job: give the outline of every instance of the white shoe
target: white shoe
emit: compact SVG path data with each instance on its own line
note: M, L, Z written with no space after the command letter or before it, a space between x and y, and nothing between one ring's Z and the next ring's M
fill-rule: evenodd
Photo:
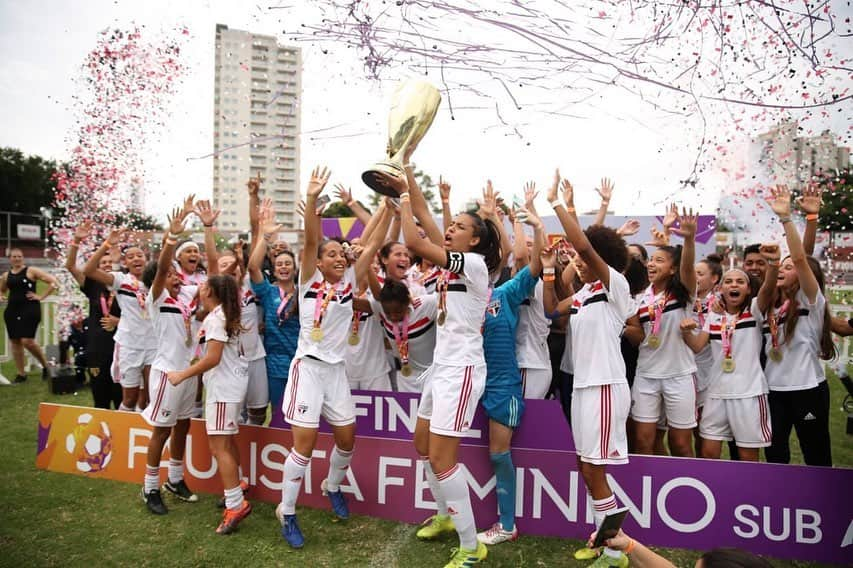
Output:
M499 521L485 531L478 533L477 538L479 542L488 545L494 545L510 541L515 541L518 537L518 530L516 526L514 526L512 531L505 531Z

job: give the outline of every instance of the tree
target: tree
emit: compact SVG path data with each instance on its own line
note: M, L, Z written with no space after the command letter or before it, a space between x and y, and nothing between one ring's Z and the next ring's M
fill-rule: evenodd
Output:
M116 215L115 226L122 227L136 231L152 231L161 230L162 227L153 216L148 215L140 211L134 210L130 210Z
M835 176L828 176L821 179L819 183L823 187L822 202L819 218L819 230L824 231L842 232L851 230L851 213L853 190L853 181L849 168L840 172Z
M27 213L38 214L41 207L50 207L53 200L55 185L52 179L57 167L55 161L47 160L35 155L26 156L18 149L3 147L0 150L0 210Z
M327 218L336 218L355 217L355 215L350 208L340 201L336 201L328 205L322 213L322 217ZM359 202L364 208L364 203Z
M413 175L418 184L421 189L425 199L433 214L438 215L442 214L442 207L437 201L437 197L433 189L436 186L431 177L421 170L416 170ZM380 200L383 196L375 192L373 192L370 198L370 202L373 208L377 208Z

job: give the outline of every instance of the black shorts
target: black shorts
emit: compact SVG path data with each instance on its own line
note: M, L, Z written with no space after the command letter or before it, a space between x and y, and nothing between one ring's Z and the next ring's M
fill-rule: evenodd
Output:
M8 304L4 314L4 320L9 338L11 339L34 338L41 319L41 308L39 302L26 302L24 303L18 303Z

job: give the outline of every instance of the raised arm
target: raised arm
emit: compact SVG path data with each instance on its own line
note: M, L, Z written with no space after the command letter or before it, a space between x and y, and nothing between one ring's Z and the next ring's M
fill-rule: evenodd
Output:
M444 238L444 232L440 230L433 219L432 214L420 188L414 177L412 165L408 164L405 169L407 186L410 197L410 204L412 213L420 222L421 227L425 232L429 240L440 248L443 244Z
M600 207L592 224L603 225L606 217L613 190L615 186L609 178L602 178L601 182L596 191L601 198L601 202Z
M816 238L818 223L818 217L822 201L822 187L815 183L810 183L804 189L801 196L797 198L797 204L805 215L806 223L803 235L803 247L806 255L813 256Z
M448 229L452 223L452 213L450 207L449 201L451 189L451 185L444 180L442 176L439 177L439 189L442 206L442 212L443 228L445 232Z
M208 266L208 272L212 275L218 274L218 253L216 247L214 225L221 211L213 208L208 200L196 201L194 212L201 221L203 225L204 233L204 243Z
M262 181L260 173L258 173L257 177L248 179L247 186L249 201L249 212L251 247L253 251L256 243L259 238L259 211L260 203L259 192Z
M390 186L400 197L400 208L401 226L405 244L412 254L427 260L439 267L447 267L448 257L444 247L435 243L429 238L421 239L412 209L412 200L407 179L401 177L394 178ZM438 227L429 219L435 229ZM421 220L421 227L424 227L424 220Z
M556 272L557 268L556 251L552 248L545 248L540 255L540 262L542 266L543 274L543 306L547 319L554 320L569 313L572 301L571 295L561 301L558 296L556 285Z
M103 271L99 267L100 260L111 248L119 246L119 244L124 237L126 232L124 229L120 229L111 231L104 243L93 253L86 263L83 270L85 276L103 284L112 288L114 281L113 273Z
M155 299L159 298L164 288L168 272L172 264L177 241L172 235L179 235L184 232L185 228L184 223L184 211L179 208L175 208L168 217L169 229L169 235L165 240L157 262L157 270L151 288L151 296Z
M300 274L300 280L303 285L312 278L315 272L320 239L321 224L319 215L316 210L317 206L316 201L328 182L331 172L326 166L321 169L319 166L314 168L308 183L304 216L305 223L304 232L304 243Z
M773 199L771 207L778 217L784 229L790 257L796 269L799 284L810 303L814 303L820 290L818 282L808 264L803 244L791 218L791 196L788 187L784 185L778 185L772 191Z
M90 235L91 225L90 221L83 221L76 227L70 244L69 245L65 263L65 267L76 281L78 286L82 286L85 280L85 276L83 271L77 267L77 256L80 244Z
M378 222L366 244L364 242L364 249L355 264L356 281L361 288L364 284L368 273L371 269L371 265L377 253L384 243L386 234L391 220L391 215L384 203L380 207L375 216L378 218Z
M489 220L494 224L498 231L500 237L501 261L495 272L500 273L505 265L512 250L512 244L505 229L503 220L498 213L499 207L499 193L494 190L491 180L487 180L487 184L483 192L482 200L478 211L478 215L485 220Z
M679 277L681 282L685 287L689 293L691 298L695 296L696 290L695 261L695 236L698 224L698 213L694 215L692 208L690 210L682 209L682 213L680 217L680 228L676 229L672 229L673 232L683 237L684 241L681 256L679 270Z
M529 255L526 240L526 236L522 221L516 216L513 222L513 229L514 237L513 242L514 272L520 270L529 263Z
M532 276L538 277L542 271L542 263L541 256L545 246L544 227L543 223L536 214L525 209L520 209L524 214L525 223L533 227L534 232L533 241L533 248L531 254L529 269ZM526 253L526 244L524 247Z
M767 267L764 280L760 288L757 296L759 309L762 313L766 313L768 309L772 307L773 298L775 294L781 254L779 245L775 243L762 243L760 249L760 253L766 261Z
M569 181L564 179L562 182L562 190L567 212L577 220L576 210L573 199L573 186ZM561 177L559 169L556 169L553 180L546 193L546 200L552 205L559 200L559 194L561 183Z
M275 211L273 210L271 200L265 200L263 205L259 209L259 230L262 235L256 242L251 252L248 264L248 269L252 283L260 283L265 280L262 270L263 261L266 255L268 243L274 240L281 228L280 224L275 223Z
M555 199L551 204L566 234L567 239L574 247L578 254L589 267L594 276L602 282L605 287L609 289L609 267L593 248L579 224L576 218L569 214L561 201Z
M359 202L352 197L351 190L340 184L335 185L335 191L338 197L353 213L357 219L361 221L363 225L367 226L371 219L371 214L361 206Z

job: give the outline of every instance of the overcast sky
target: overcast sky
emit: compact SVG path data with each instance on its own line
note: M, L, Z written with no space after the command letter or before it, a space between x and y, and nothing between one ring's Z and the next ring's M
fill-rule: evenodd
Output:
M276 34L317 17L317 10L299 3L270 12L253 3L226 1L93 1L0 0L0 145L60 160L68 158L68 137L76 127L69 110L79 86L73 82L88 51L94 47L99 31L110 26L129 27L135 23L152 30L168 30L184 24L190 31L183 57L190 71L170 106L171 127L155 136L145 154L145 174L150 211L160 215L187 190L208 197L211 190L212 158L194 159L212 153L214 37L216 23L260 33ZM504 194L520 193L523 182L533 178L543 189L557 165L576 185L580 210L595 208L598 199L593 190L601 176L614 178L617 191L611 209L633 215L660 213L659 201L678 189L678 181L691 171L699 134L680 117L660 115L631 95L612 92L589 101L584 119L527 116L524 139L494 127L494 115L458 110L453 121L445 103L414 157L420 167L436 177L441 173L454 184L453 206L469 201L490 177ZM301 174L304 181L313 163L328 163L334 171L333 181L352 185L358 198L369 193L360 183L360 172L383 156L391 82L366 81L357 51L341 47L324 53L314 45L302 44L304 61L302 104ZM706 171L697 190L679 192L679 199L712 214L727 178ZM826 127L839 127L830 118Z

